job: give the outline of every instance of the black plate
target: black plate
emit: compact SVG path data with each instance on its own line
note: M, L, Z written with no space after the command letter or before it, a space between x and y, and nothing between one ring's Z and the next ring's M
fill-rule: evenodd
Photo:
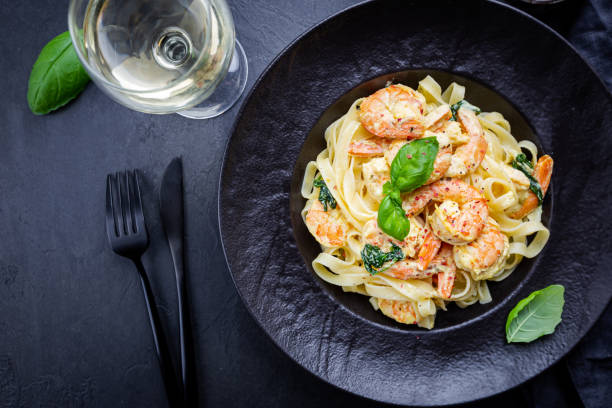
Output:
M226 258L237 288L248 309L274 342L298 363L321 378L348 391L381 401L419 405L440 405L474 400L507 390L536 375L562 357L586 333L611 298L612 225L605 212L612 204L608 181L612 175L608 160L612 147L612 98L594 72L562 38L534 19L506 5L478 0L457 8L455 1L430 1L375 1L353 7L323 22L298 39L275 60L257 82L243 108L227 148L220 186L220 227ZM468 86L468 99L486 110L503 112L518 139L530 139L555 158L555 171L545 207L545 220L553 232L545 250L535 260L524 260L519 269L505 281L491 285L494 302L438 313L436 328L430 331L397 324L372 311L365 297L346 293L317 279L309 264L319 250L298 217L303 201L298 194L304 167L323 147L323 128L344 113L353 99L369 94L392 78L413 86L426 74L431 74L444 86L454 80ZM508 312L522 297L553 282L566 286L566 302L562 321L555 333L530 344L505 344L504 326Z

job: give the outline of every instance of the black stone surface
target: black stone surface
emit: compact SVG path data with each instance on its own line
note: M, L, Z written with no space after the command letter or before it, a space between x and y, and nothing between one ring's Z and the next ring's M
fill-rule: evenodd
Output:
M182 155L185 169L188 284L193 310L200 403L201 407L382 406L331 387L305 371L276 348L247 312L233 286L221 250L217 220L217 186L224 147L238 110L237 106L222 117L206 121L191 121L176 115L152 116L130 111L107 98L91 84L79 99L51 115L37 118L29 112L25 98L29 71L41 48L50 39L66 29L67 1L36 0L29 2L3 2L0 6L0 19L3 34L0 43L0 189L0 407L164 407L165 399L136 273L129 262L114 255L106 243L104 228L104 182L106 173L132 166L143 169L151 247L145 259L164 316L173 328L177 322L170 257L159 222L157 198L162 171L173 156ZM355 2L349 0L288 2L284 1L230 1L239 37L250 59L249 87L277 53L310 26ZM522 386L472 406L580 406L564 361ZM602 16L603 2L595 7L583 1L568 1L566 5L536 12L572 40L579 39L595 16ZM609 48L591 50L597 55L607 55ZM578 349L571 356L584 361Z

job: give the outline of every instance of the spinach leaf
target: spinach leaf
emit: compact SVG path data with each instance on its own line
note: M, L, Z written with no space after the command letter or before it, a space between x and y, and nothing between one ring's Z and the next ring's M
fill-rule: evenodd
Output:
M382 231L394 238L401 241L407 236L410 230L410 222L401 206L401 199L399 190L392 187L389 183L385 183L384 190L387 189L387 194L383 199L379 207L377 219L378 225Z
M385 253L378 247L367 243L362 250L361 253L363 264L366 270L372 275L385 271L398 261L404 259L404 255L400 247L392 243L391 251ZM384 267L383 267L387 262L391 262Z
M535 194L538 199L539 205L541 205L543 201L543 195L540 184L536 178L532 174L533 170L533 166L531 162L526 158L525 154L518 154L512 163L512 167L522 172L526 175L530 182L530 190Z
M516 156L514 161L519 165L529 169L533 170L533 165L530 160L528 160L525 154L521 153Z
M419 187L425 183L432 173L434 162L438 152L439 145L436 137L427 137L429 138L416 139L405 145L398 151L391 165L391 181L394 187L398 189L402 192L409 192Z
M313 185L316 187L320 188L318 200L322 203L324 207L324 211L327 211L329 205L333 209L335 209L337 205L336 201L332 195L322 177L318 177L318 178L314 180Z
M59 108L78 96L83 90L89 81L89 77L81 65L74 49L68 32L64 32L53 39L42 49L32 69L29 79L27 96L28 104L32 112L38 115L42 115Z
M543 289L532 292L528 297L520 301L511 311L508 316L506 326L506 334L507 342L530 342L544 335L553 333L557 325L561 322L561 318L564 302L564 287L560 285L551 285Z
M451 109L452 116L451 120L455 121L457 120L457 116L456 115L458 110L462 107L469 109L475 112L477 115L481 113L481 109L469 103L464 99L452 105L451 105L450 109Z

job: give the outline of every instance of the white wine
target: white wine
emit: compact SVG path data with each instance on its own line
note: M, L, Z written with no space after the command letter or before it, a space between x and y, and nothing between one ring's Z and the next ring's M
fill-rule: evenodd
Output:
M234 29L231 17L224 2L205 0L154 0L144 1L122 0L92 0L87 4L82 29L85 56L90 67L112 85L104 88L114 98L146 112L163 113L190 107L204 100L224 77L232 57L234 46Z

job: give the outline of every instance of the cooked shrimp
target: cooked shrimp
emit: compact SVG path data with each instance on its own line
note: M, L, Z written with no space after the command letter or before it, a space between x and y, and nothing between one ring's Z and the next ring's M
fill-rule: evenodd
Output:
M370 157L383 156L384 150L382 144L370 139L355 141L350 143L348 150L349 155L360 157Z
M427 226L422 223L418 217L410 218L411 228L406 238L402 241L397 240L384 233L378 226L376 218L365 223L362 232L362 239L363 245L370 244L378 247L387 253L391 248L391 243L401 248L406 258L411 258L415 257L422 246L430 230Z
M477 189L458 179L443 179L429 185L420 187L403 200L402 207L409 217L418 213L432 201L441 203L435 210L428 220L435 235L443 241L453 245L458 245L470 242L477 238L483 229L488 216L488 206L485 198Z
M480 164L484 158L488 147L488 144L484 136L484 132L481 125L474 112L465 108L460 108L457 113L458 118L460 123L468 134L469 138L468 142L456 148L451 161L451 165L445 175L447 177L462 177L474 171Z
M417 259L405 259L397 262L383 273L400 280L417 279L429 278L443 270L442 265L448 264L448 254L439 254L438 249L439 251L441 243L437 238L433 237L431 242L426 242L422 245ZM425 262L427 257L429 260Z
M437 276L437 290L441 297L448 299L451 295L456 275L456 265L453 258L453 246L446 243L444 243L441 248L438 254L431 263L431 267L438 271Z
M441 179L445 174L448 170L451 164L453 154L452 153L452 146L449 144L445 146L440 146L436 157L434 163L432 172L428 180L423 184L427 185L437 181Z
M436 133L446 137L447 140L454 145L460 145L468 142L470 139L468 135L462 132L461 126L458 122L454 121L446 121L442 126L442 127L436 130Z
M429 129L434 130L438 129L443 126L445 122L452 118L452 114L449 105L444 104L439 106L431 112L427 114L424 118L424 125L425 129Z
M479 237L474 241L466 245L453 246L453 254L455 263L459 268L470 272L473 279L478 280L489 279L495 275L503 266L509 254L509 241L507 236L501 232L497 223L490 217L487 223Z
M553 159L548 155L544 155L539 158L535 166L533 175L541 186L542 194L544 196L548 188L552 174L553 166ZM534 193L530 191L521 208L513 214L511 216L512 218L521 219L533 211L539 204L538 198Z
M390 170L389 166L384 158L380 157L378 158L374 158L362 164L362 171L366 187L370 195L377 200L381 201L383 198L383 184L390 180Z
M392 244L399 246L404 254L406 258L397 262L389 267L384 273L397 279L415 279L431 277L434 273L433 269L428 269L429 264L435 257L440 247L441 243L431 232L427 225L422 225L416 218L412 218L410 231L407 237L403 241L399 241L385 234L378 226L376 220L371 220L366 223L363 228L363 242L377 246L387 253L390 249ZM416 260L412 258L416 256Z
M419 269L424 270L428 267L438 252L441 246L442 242L430 231L426 235L420 249L418 254L417 261Z
M421 279L428 278L434 275L435 272L433 268L428 268L424 270L420 270L419 262L415 259L405 259L395 263L390 267L382 273L397 279L403 280L416 279Z
M379 137L395 139L418 138L422 136L424 131L423 118L423 109L426 101L423 95L404 85L393 85L381 89L366 98L360 105L360 120L365 129Z
M379 308L383 314L401 323L410 324L416 323L416 314L413 309L411 303L408 301L404 301L381 299L379 298L377 299Z
M328 211L325 211L323 206L319 200L315 199L312 204L306 216L306 224L309 230L319 243L327 247L339 247L345 244L348 226L342 217L338 208L334 209L328 208Z

